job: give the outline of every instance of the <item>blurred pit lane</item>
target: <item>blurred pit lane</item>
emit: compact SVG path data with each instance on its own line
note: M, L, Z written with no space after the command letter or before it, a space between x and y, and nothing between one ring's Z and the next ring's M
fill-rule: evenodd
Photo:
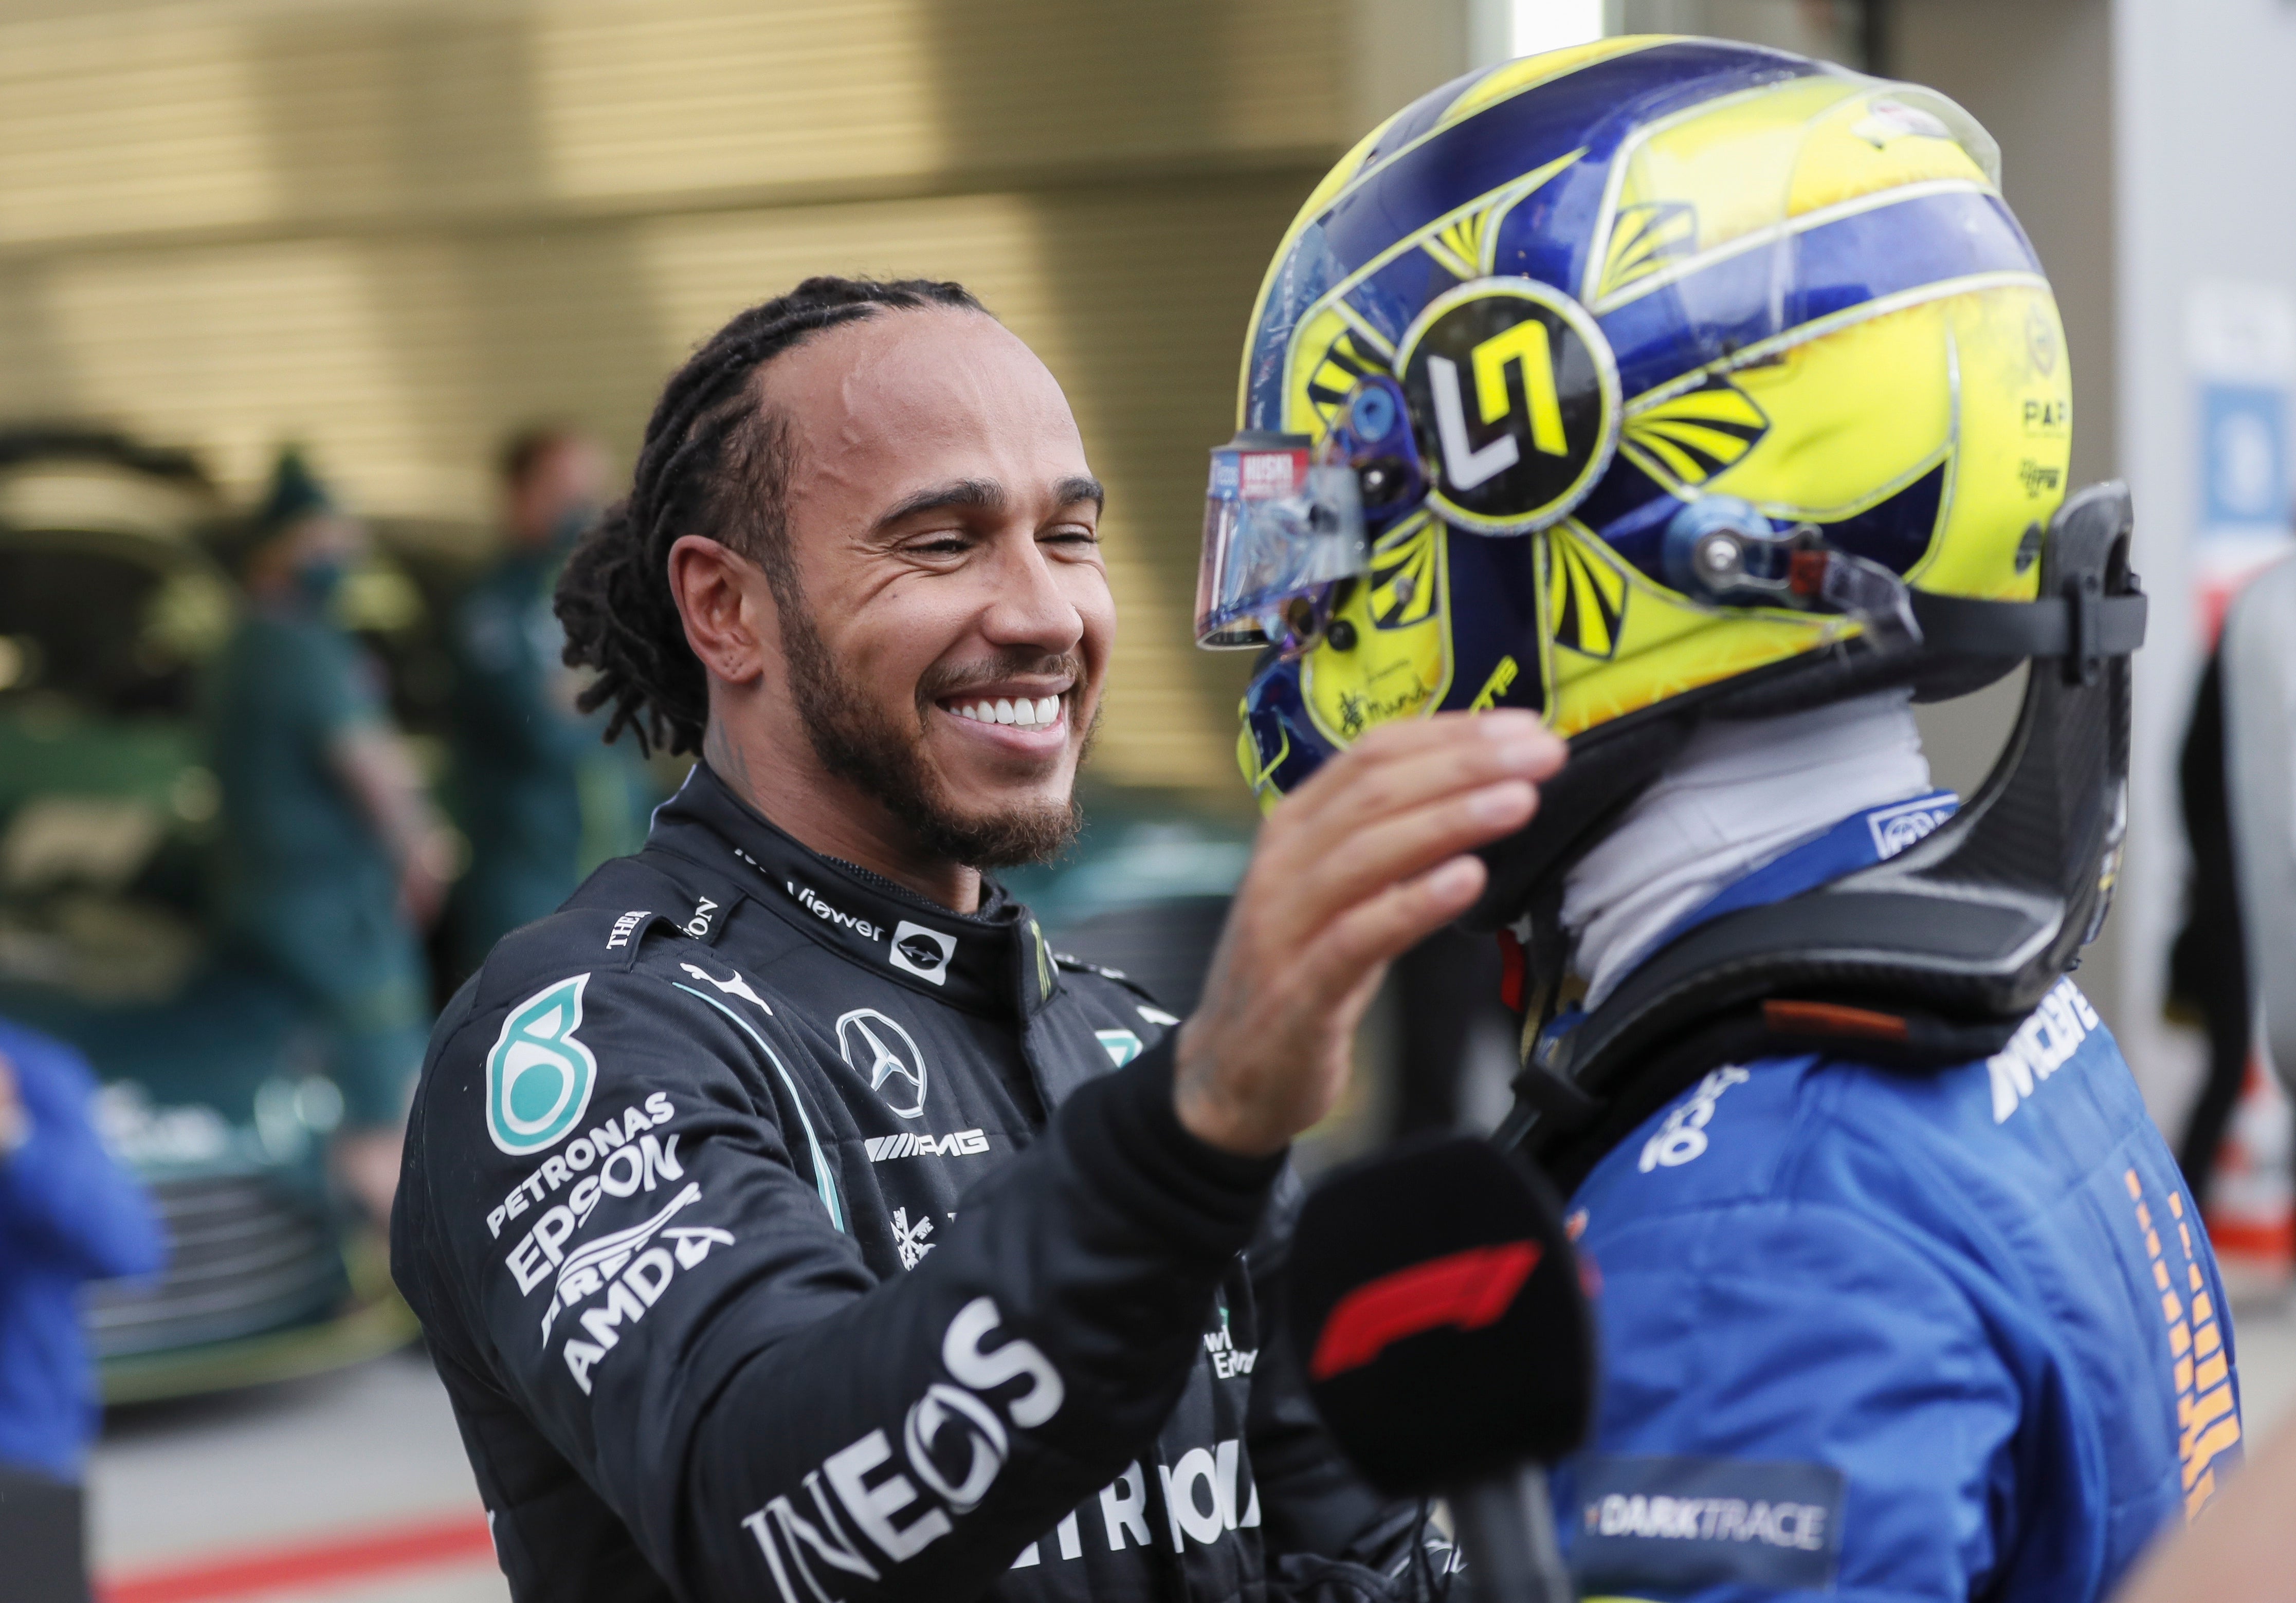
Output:
M485 1535L485 1517L443 1389L421 1349L412 1347L331 1375L190 1400L113 1411L89 1464L93 1564L105 1603L498 1603L509 1595Z
M509 1595L484 1540L483 1516L443 1391L419 1350L409 1349L331 1376L184 1403L115 1411L90 1463L93 1540L103 1603L500 1603ZM2296 1301L2284 1288L2234 1304L2247 1439L2253 1443L2296 1410Z

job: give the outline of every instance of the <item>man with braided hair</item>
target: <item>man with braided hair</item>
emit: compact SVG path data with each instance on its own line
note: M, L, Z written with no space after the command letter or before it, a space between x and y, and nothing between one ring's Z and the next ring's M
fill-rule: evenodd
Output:
M1352 1478L1315 1423L1275 1324L1292 1182L1283 1151L1339 1095L1354 1026L1387 961L1466 907L1485 882L1472 848L1526 822L1560 749L1523 712L1385 730L1332 763L1265 828L1198 1014L1184 1025L1120 978L1051 953L1035 920L983 872L1057 853L1076 830L1072 783L1098 711L1117 623L1097 535L1103 499L1061 389L1038 360L955 284L818 279L734 318L671 380L650 422L628 495L571 556L557 593L569 651L614 730L701 758L637 855L607 863L556 914L505 936L440 1018L414 1106L393 1235L394 1266L450 1392L514 1595L522 1599L1383 1599L1428 1596L1444 1565L1419 1507L1386 1505Z

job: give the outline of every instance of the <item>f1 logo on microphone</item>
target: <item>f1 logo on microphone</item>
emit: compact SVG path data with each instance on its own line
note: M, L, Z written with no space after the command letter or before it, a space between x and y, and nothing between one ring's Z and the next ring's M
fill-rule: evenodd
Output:
M1309 1364L1310 1379L1320 1382L1373 1362L1394 1342L1445 1326L1472 1332L1498 1322L1540 1261L1543 1247L1536 1240L1523 1239L1466 1249L1396 1271L1362 1285L1341 1298L1324 1324Z

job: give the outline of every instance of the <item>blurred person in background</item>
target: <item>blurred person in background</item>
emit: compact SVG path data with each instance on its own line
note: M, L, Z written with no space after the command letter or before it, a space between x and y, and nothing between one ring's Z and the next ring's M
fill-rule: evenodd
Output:
M454 849L388 710L380 667L331 613L348 566L365 551L365 530L338 506L297 451L284 451L239 557L247 604L234 634L210 670L205 708L212 767L220 782L226 854L221 911L227 940L243 958L287 984L307 1004L327 1035L328 1069L344 1096L345 1119L334 1152L339 1175L356 1199L379 1222L389 1215L406 1108L431 1017L418 934L439 915Z
M2239 900L2227 786L2222 654L2212 648L2198 685L2179 756L2178 787L2181 816L2189 855L2185 889L2185 919L2169 950L2166 1008L2170 1018L2204 1030L2209 1054L2201 1088L2189 1112L2178 1148L2179 1165L2196 1206L2205 1214L2210 1203L2215 1172L2245 1082L2252 1048L2252 1017L2248 953Z
M574 703L583 681L562 662L565 637L550 605L558 574L575 542L594 522L603 497L606 458L594 439L568 426L552 424L523 429L506 441L500 456L504 553L463 597L453 624L456 681L454 727L458 819L471 845L471 865L455 887L450 917L455 978L474 970L504 933L553 912L591 868L640 844L648 789L645 769L628 748L603 742L603 720L578 713Z
M14 1603L83 1603L87 1597L81 1461L100 1407L94 1368L79 1319L78 1292L86 1281L158 1272L167 1256L163 1234L147 1197L101 1145L91 1116L98 1083L86 1062L70 1047L0 1020L0 1593Z

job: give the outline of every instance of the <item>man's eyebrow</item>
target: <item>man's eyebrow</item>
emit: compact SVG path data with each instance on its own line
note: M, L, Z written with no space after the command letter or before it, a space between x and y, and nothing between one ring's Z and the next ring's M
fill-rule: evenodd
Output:
M890 508L876 519L875 528L884 531L914 516L953 509L1001 511L1007 503L1003 485L992 480L964 479L917 492ZM1058 482L1054 490L1054 504L1063 507L1086 502L1103 508L1106 495L1102 483L1091 476L1071 476Z
M1007 500L1002 486L990 480L964 479L917 492L888 510L877 519L874 526L882 531L918 514L952 509L1000 511Z
M1096 478L1087 476L1075 476L1062 479L1055 488L1055 504L1065 506L1089 501L1097 507L1104 508L1105 495L1103 486Z

